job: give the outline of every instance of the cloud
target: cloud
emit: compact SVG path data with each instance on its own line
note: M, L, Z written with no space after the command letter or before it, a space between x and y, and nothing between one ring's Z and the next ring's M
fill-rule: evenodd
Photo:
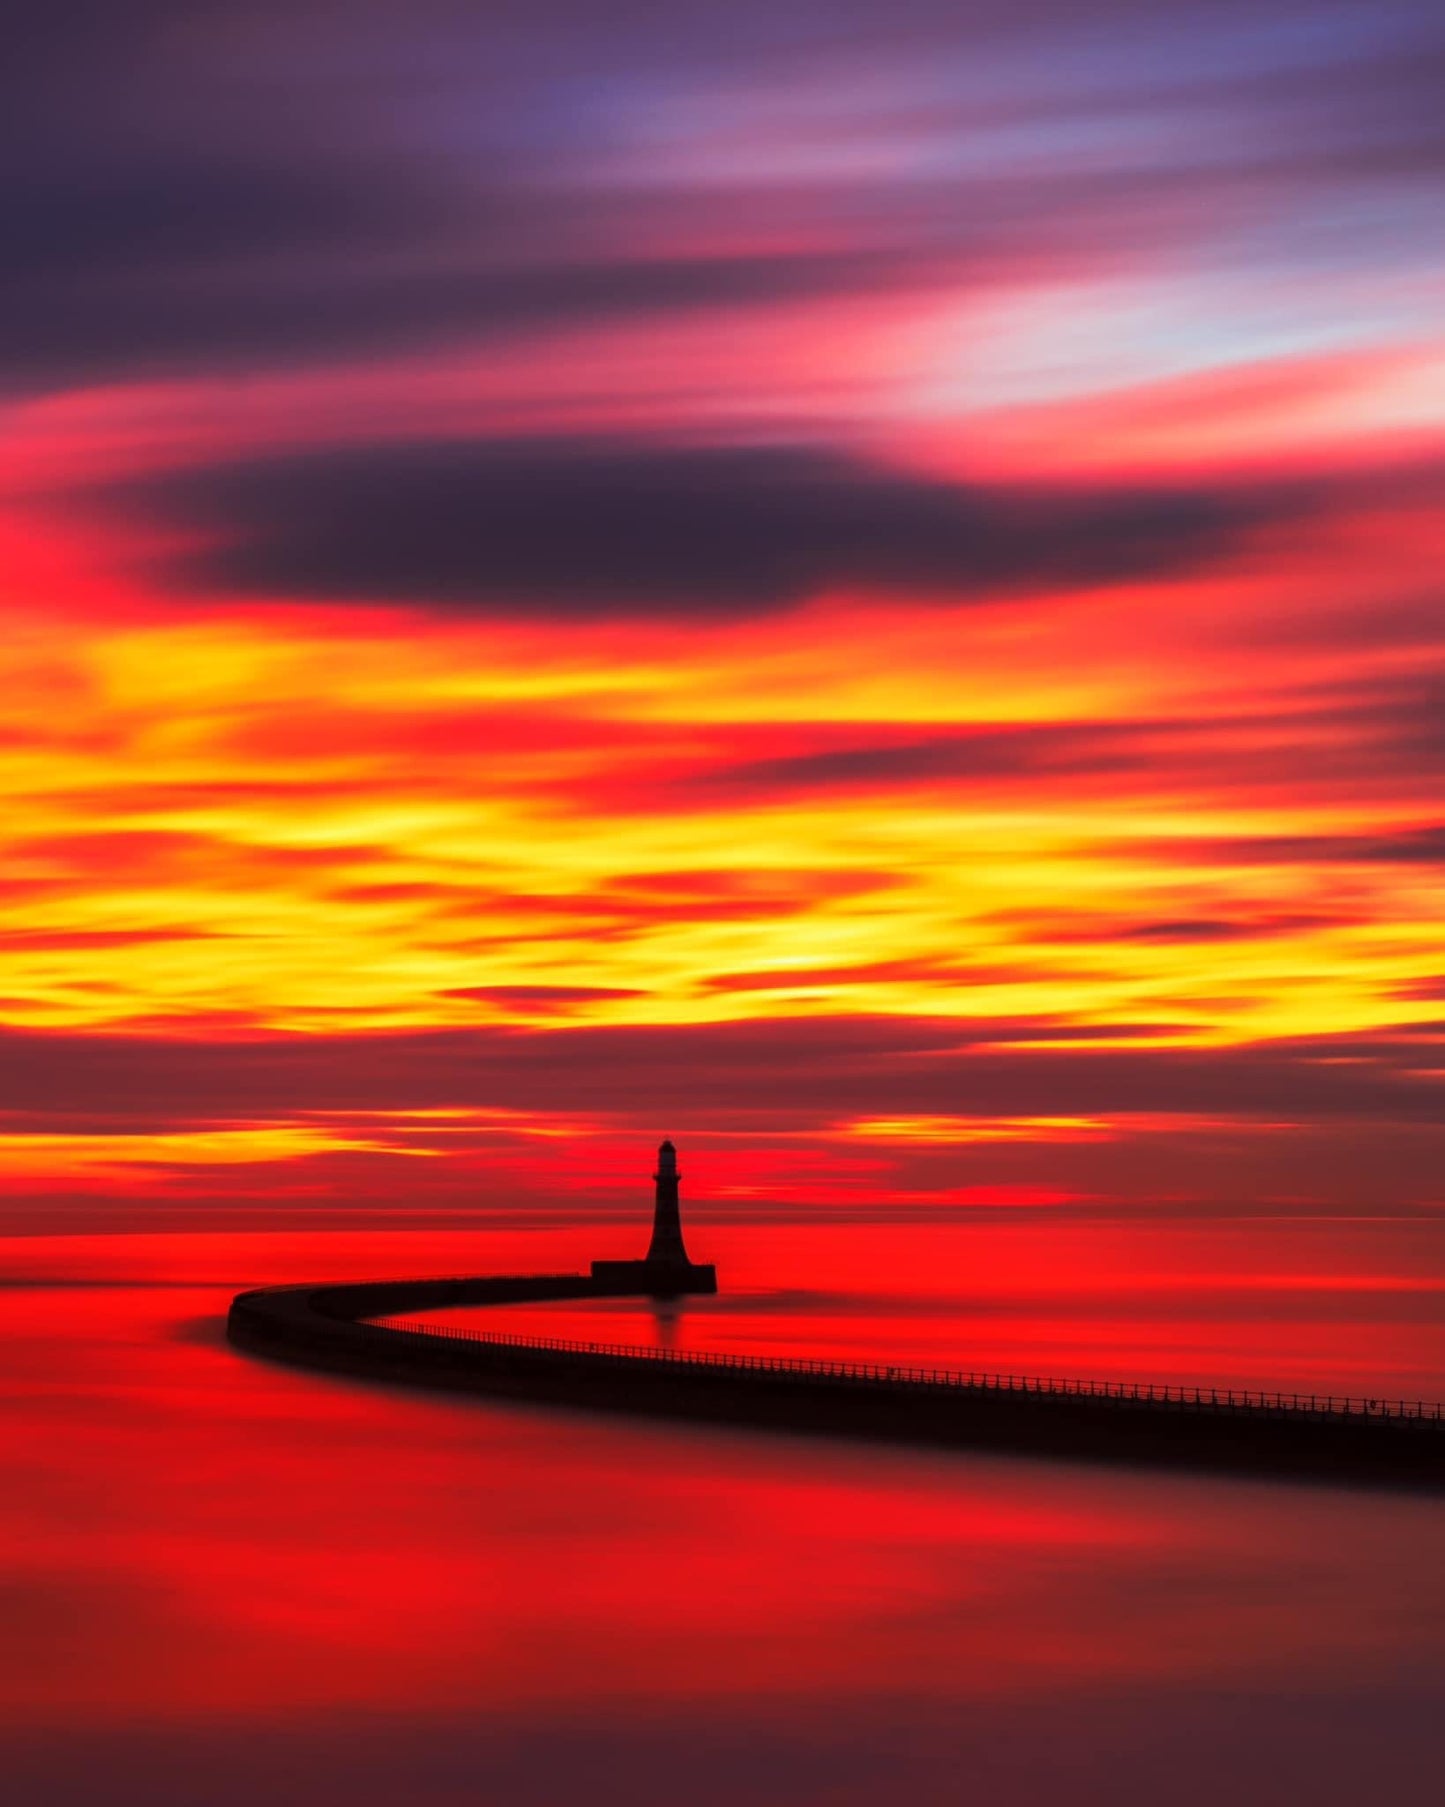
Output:
M1375 259L1416 256L1406 190L1445 155L1438 105L1439 42L1420 0L1383 0L1364 18L1303 19L1286 4L1174 7L1166 29L1142 0L1019 5L769 6L641 5L599 20L595 6L551 3L496 21L445 0L392 9L309 0L289 6L136 2L123 9L69 0L12 37L0 148L9 174L0 210L8 276L0 303L0 372L12 388L173 368L232 368L390 346L489 339L540 326L915 286L960 292L1029 271L1058 274L1155 267L1165 246L1204 249L1272 222L1280 252L1298 235L1309 260L1326 221L1369 222ZM1389 186L1401 206L1361 210L1360 187Z
M858 743L709 766L689 781L700 790L823 791L889 787L939 781L1027 776L1045 772L1069 773L1140 769L1150 763L1150 751L1141 743L1153 725L1079 722L993 726Z
M1158 852L1170 846L1178 856L1206 857L1232 864L1317 867L1345 866L1445 866L1445 824L1389 833L1262 835L1243 837L1222 837L1201 842L1181 840L1159 844Z
M442 996L504 1006L527 1005L563 1009L567 1006L646 996L644 991L622 987L532 984L515 985L452 987L445 990Z
M1265 935L1288 934L1336 925L1339 919L1318 915L1263 917L1257 920L1237 920L1214 918L1168 919L1107 928L1097 938L1120 939L1149 943L1176 944L1258 938Z
M1431 1046L1414 1035L1331 1036L1246 1047L1110 1047L1056 1032L1049 1024L844 1016L694 1025L471 1030L215 1040L9 1030L0 1033L0 1090L16 1114L101 1109L141 1120L273 1118L297 1110L464 1107L530 1112L647 1113L677 1123L724 1112L834 1119L893 1115L1080 1116L1181 1112L1252 1119L1371 1117L1377 1123L1439 1121L1441 1078L1422 1073ZM1019 1041L1044 1039L1073 1045L1020 1047Z
M369 600L582 616L609 612L719 614L778 607L833 588L933 593L951 600L1102 583L1189 566L1246 530L1263 508L1247 494L1116 489L1104 492L964 488L896 473L811 446L700 447L560 439L367 445L238 462L121 485L109 491L111 507L149 511L166 526L209 542L180 566L188 582L249 597Z
M1304 687L1284 703L1253 704L1247 696L1198 713L937 727L921 733L915 725L806 723L789 726L785 751L756 753L739 732L734 734L728 760L714 758L677 781L683 797L782 796L969 785L988 795L1010 781L1088 788L1150 781L1167 769L1173 781L1239 794L1276 789L1284 772L1301 785L1357 788L1364 782L1445 774L1445 688L1426 657L1407 678L1334 685L1320 698ZM1434 830L1387 837L1320 836L1319 851L1377 861L1429 858ZM1309 837L1274 837L1256 844L1264 857L1297 847L1307 854ZM1356 647L1369 648L1374 617L1353 622Z
M0 379L11 391L114 375L302 363L537 333L542 329L868 290L900 279L871 254L584 258L562 242L547 262L490 268L452 247L508 232L507 196L447 209L441 197L386 172L374 192L280 165L267 170L194 172L182 186L170 171L155 190L143 170L125 188L103 186L58 205L49 197L30 197L35 220L0 206L0 225L21 263L0 297ZM418 233L429 214L439 227L428 239Z

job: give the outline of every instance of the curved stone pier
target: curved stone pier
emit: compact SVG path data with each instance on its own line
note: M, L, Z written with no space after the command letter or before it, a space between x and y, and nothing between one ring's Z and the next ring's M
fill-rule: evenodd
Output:
M453 1330L450 1326L380 1324L368 1320L441 1307L635 1296L650 1290L594 1273L408 1280L269 1288L239 1294L229 1310L229 1340L257 1354L358 1376L575 1407L881 1440L1000 1450L1064 1459L1117 1460L1437 1489L1445 1485L1445 1413L1438 1407L1405 1403L1106 1384L874 1365L682 1354L620 1346Z

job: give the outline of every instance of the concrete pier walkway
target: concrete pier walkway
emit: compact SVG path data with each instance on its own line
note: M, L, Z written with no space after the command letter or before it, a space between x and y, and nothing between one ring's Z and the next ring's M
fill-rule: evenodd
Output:
M231 1342L265 1356L365 1377L569 1406L880 1440L999 1450L1057 1458L1123 1461L1426 1488L1445 1488L1445 1407L1407 1402L1110 1383L887 1365L680 1353L628 1346L478 1332L422 1322L380 1324L372 1320L444 1307L645 1295L652 1289L601 1268L592 1274L466 1277L262 1289L237 1295L227 1319Z

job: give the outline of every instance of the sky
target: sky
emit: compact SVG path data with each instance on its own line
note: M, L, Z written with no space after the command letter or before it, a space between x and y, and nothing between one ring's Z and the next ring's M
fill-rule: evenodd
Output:
M1445 615L1440 588L1445 379L1439 215L1445 34L1435 4L1100 0L475 5L58 0L6 45L0 310L0 768L4 771L0 1175L37 1217L83 1204L390 1201L619 1196L645 1182L650 1144L675 1134L691 1181L719 1203L1432 1211L1445 1204Z

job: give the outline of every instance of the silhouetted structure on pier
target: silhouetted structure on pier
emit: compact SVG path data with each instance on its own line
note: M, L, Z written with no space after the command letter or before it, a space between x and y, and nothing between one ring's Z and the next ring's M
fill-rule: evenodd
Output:
M227 1318L233 1343L279 1359L347 1373L557 1404L896 1441L1011 1450L1057 1457L1113 1458L1445 1489L1445 1405L1224 1392L1213 1388L1112 1383L737 1354L727 1355L484 1333L431 1322L396 1322L397 1313L463 1306L717 1292L716 1269L689 1261L681 1232L676 1150L665 1140L658 1153L653 1236L644 1260L593 1262L590 1273L466 1277L266 1288L237 1295Z
M688 1257L682 1235L679 1200L680 1178L675 1147L669 1139L659 1146L655 1186L653 1234L646 1258L640 1261L593 1261L591 1275L598 1284L667 1297L685 1293L716 1293L717 1287L716 1268L710 1264L694 1264Z
M647 1261L690 1265L682 1237L679 1202L680 1178L674 1144L665 1139L658 1150L658 1168L654 1175L655 1191L654 1225Z

